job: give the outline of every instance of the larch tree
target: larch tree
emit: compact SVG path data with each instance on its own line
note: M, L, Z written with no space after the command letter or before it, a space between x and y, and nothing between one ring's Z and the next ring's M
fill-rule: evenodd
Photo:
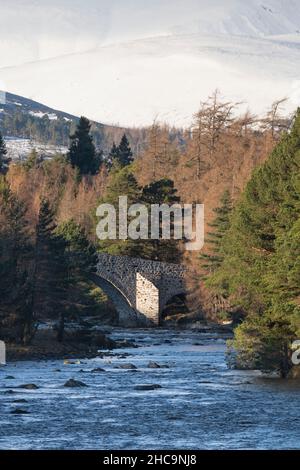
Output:
M222 102L219 98L219 94L217 90L206 102L201 102L200 110L194 116L194 121L191 130L191 139L188 159L187 164L196 163L196 178L198 179L211 168L214 163L214 158L217 152L219 144L226 130L233 122L232 113L236 105L229 102Z

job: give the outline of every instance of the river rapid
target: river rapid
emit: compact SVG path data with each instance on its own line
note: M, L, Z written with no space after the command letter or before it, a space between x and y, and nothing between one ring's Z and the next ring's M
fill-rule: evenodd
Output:
M15 362L0 368L0 449L6 449L198 449L300 449L300 386L299 382L262 377L258 371L234 371L227 368L225 360L225 339L213 333L204 333L188 330L136 330L112 329L111 338L132 340L140 347L114 350L111 356L92 359L78 358L81 363L66 364L61 360ZM63 385L71 378L84 382L87 387L67 388ZM39 388L32 390L20 389L21 384L35 383ZM161 386L152 390L145 390L139 386L153 384ZM164 367L148 368L149 361L153 361ZM129 363L138 369L124 369L119 367ZM13 414L18 408L29 414ZM103 368L104 372L91 372L96 368Z

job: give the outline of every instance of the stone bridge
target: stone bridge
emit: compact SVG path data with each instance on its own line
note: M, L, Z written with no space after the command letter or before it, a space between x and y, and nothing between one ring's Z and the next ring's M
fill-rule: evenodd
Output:
M97 269L97 273L91 275L91 279L106 293L113 303L119 315L119 324L126 326L154 326L160 324L161 314L167 303L173 296L186 293L185 282L185 275L186 269L180 265L123 256L116 256L105 254L100 254Z

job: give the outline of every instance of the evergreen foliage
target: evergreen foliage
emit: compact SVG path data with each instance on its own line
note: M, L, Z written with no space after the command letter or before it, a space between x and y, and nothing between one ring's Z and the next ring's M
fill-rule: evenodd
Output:
M35 258L34 275L33 279L34 289L34 311L37 317L43 316L50 318L55 318L58 311L63 317L65 308L65 298L68 285L68 273L65 252L67 244L61 235L56 233L56 224L54 220L54 214L47 200L42 200L40 206L38 223L36 229Z
M63 237L63 238L67 244L66 251L66 255L68 266L69 277L73 283L83 279L86 274L96 271L97 255L95 248L89 241L83 228L72 219L60 224L56 230L56 234Z
M162 237L163 233L162 220L160 220L159 226L160 240L151 239L150 226L149 229L149 239L148 243L149 254L151 259L169 262L179 263L181 260L182 251L181 250L181 240L177 240L173 238L174 232L174 218L171 213L170 220L170 227L171 239L164 240ZM149 215L151 209L150 205L155 204L159 205L166 204L169 206L180 203L180 198L177 194L177 191L172 180L164 178L153 182L146 186L142 190L142 201L149 207Z
M121 140L118 148L117 157L118 161L122 168L123 167L129 165L133 162L133 154L130 147L126 134L124 134Z
M93 144L93 139L90 133L91 125L88 119L84 117L81 117L74 134L70 136L70 141L71 141L68 154L68 160L74 168L78 169L80 175L96 174L99 169L101 161L101 156L97 154L94 143Z
M230 298L232 305L244 311L247 317L244 323L237 328L233 344L237 351L237 362L269 370L277 370L285 377L291 367L291 341L299 338L300 330L300 152L300 110L298 110L291 131L285 134L268 159L260 168L256 169L233 213L231 226L222 242L222 251L224 259L221 265L209 279L207 283L212 289Z
M112 165L118 168L122 168L129 165L133 162L133 154L128 141L126 134L124 134L120 142L119 146L116 146L115 142L114 142L109 154L108 159L108 166L111 167Z
M151 204L167 204L171 205L180 201L172 180L164 179L151 183L143 188L139 186L133 174L132 166L128 165L121 168L115 166L110 176L111 178L104 197L100 202L111 204L116 210L116 239L111 240L109 239L99 241L99 249L103 250L111 254L120 255L125 255L169 262L179 262L181 256L180 245L180 241L172 239L170 240L152 240L150 230ZM148 210L148 225L145 238L139 238L134 240L129 237L126 240L118 239L119 227L118 206L119 208L119 196L127 196L127 202L128 208L133 204L143 204ZM129 225L136 216L128 216L127 220ZM171 217L171 235L173 230L172 219ZM160 225L160 234L161 232L161 223ZM141 230L140 226L137 230Z
M224 258L222 251L222 241L226 233L230 227L230 217L232 210L232 203L229 191L227 189L222 196L220 202L220 207L213 209L216 216L212 223L208 224L212 230L207 234L206 243L209 247L211 253L204 253L199 257L202 261L201 265L209 275L210 274L215 271L221 265Z
M32 331L32 316L31 303L32 299L31 294L29 272L30 266L29 261L30 253L29 234L28 225L26 219L26 208L12 192L6 180L2 178L0 181L0 327L3 337L7 337L15 341L20 341L26 344L31 339Z
M10 162L10 158L7 157L7 152L6 145L1 133L0 134L0 174L6 174Z

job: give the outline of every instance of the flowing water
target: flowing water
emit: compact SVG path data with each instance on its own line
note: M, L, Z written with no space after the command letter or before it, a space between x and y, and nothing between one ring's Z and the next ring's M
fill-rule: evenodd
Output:
M216 449L300 449L300 427L299 384L294 382L263 378L257 371L229 371L225 362L225 341L211 333L199 333L190 331L154 330L117 330L112 331L112 337L134 340L139 347L114 351L114 356L89 360L81 359L80 364L64 364L62 360L34 361L11 363L0 369L0 449L6 449ZM62 385L70 378L82 381L89 386L78 388L67 388ZM154 390L139 390L135 387L142 384L156 384L162 387ZM27 383L35 383L39 388L35 390L25 390L17 387ZM138 368L134 371L116 367L129 362ZM157 368L147 368L149 361L154 361L165 367ZM11 414L19 407L30 414ZM97 367L104 368L105 372L90 372Z

